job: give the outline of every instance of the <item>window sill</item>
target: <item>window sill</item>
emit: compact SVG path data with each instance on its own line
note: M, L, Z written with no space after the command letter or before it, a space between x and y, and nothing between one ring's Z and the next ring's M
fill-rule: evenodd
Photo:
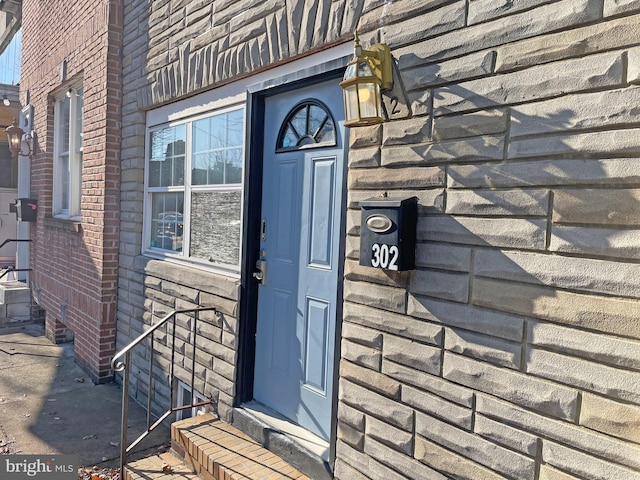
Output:
M45 228L54 229L72 233L80 233L82 229L80 220L76 220L63 218L49 217L44 217L44 224Z

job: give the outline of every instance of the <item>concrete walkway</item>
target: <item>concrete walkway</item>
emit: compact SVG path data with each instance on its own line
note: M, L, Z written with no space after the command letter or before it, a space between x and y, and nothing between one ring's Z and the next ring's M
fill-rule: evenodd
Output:
M19 454L78 454L80 466L117 466L119 462L120 446L121 390L116 384L94 385L80 367L74 362L72 344L54 345L44 335L43 325L29 325L21 327L0 329L0 453ZM169 428L163 428L156 431L140 445L138 456L156 452L169 444ZM140 406L131 401L129 405L129 441L135 439L146 426L146 414Z

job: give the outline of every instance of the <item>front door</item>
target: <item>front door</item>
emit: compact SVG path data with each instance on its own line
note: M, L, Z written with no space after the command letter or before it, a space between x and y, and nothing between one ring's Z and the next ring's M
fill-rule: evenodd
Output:
M305 428L326 439L330 434L333 397L333 370L338 294L344 171L344 139L342 93L336 80L265 98L265 107L260 258L265 266L262 281L258 289L258 308L254 398Z

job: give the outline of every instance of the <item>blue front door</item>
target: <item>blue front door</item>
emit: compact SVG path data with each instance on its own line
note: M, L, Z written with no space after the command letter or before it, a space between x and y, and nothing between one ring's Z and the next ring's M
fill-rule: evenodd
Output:
M265 101L262 213L260 256L266 265L263 283L259 286L254 398L325 439L329 439L333 398L333 373L339 274L344 171L344 140L342 94L336 80L269 97Z

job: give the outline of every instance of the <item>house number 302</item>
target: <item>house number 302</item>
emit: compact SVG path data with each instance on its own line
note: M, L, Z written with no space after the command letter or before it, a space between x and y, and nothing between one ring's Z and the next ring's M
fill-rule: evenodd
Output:
M391 245L374 243L372 246L371 267L393 270L398 270L398 264L399 250L397 245Z

